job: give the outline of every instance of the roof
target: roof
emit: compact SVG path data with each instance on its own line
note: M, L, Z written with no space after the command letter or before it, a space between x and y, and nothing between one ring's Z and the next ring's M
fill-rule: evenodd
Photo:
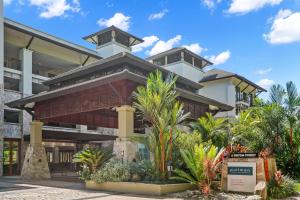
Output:
M189 54L190 54L196 58L200 60L204 60L207 64L204 67L208 66L213 64L213 63L206 59L185 48L183 47L176 47L171 49L160 53L149 57L145 59L148 60L154 60L154 59L169 55L180 51L183 51Z
M49 91L43 92L36 95L31 96L21 99L10 102L6 104L10 107L18 108L22 108L26 107L31 109L34 105L33 103L42 101L53 98L72 93L79 91L85 90L100 85L106 84L112 81L120 80L124 79L128 79L141 84L146 84L147 78L143 76L129 71L126 68L125 70L109 75L90 80L85 82L79 83ZM204 103L215 106L223 110L232 110L233 107L230 106L217 101L197 94L178 88L177 87L177 91L178 91L182 97L198 102Z
M109 27L108 27L104 29L90 35L86 36L81 39L83 39L89 42L94 43L95 43L96 40L97 42L97 38L95 38L95 36L100 35L107 32L115 30L114 31L120 32L125 35L126 35L131 38L133 39L133 44L130 46L133 46L140 43L144 42L144 40L137 37L116 27L115 26L111 26Z
M70 42L52 35L46 33L35 29L20 23L19 23L5 17L4 22L5 27L7 27L18 31L40 39L57 45L74 51L90 56L96 58L101 59L101 58L97 53L96 51L87 48Z
M250 85L259 90L266 92L266 90L258 85L249 80L242 76L231 72L226 71L219 69L213 69L208 71L207 71L202 79L202 80L198 81L201 83L212 81L220 80L234 77L244 82L245 82Z
M127 63L143 69L148 71L149 72L155 71L157 69L161 71L166 74L171 72L163 68L153 64L138 57L126 52L123 52L104 59L102 59L90 64L83 67L79 67L56 76L44 82L45 85L49 85L57 83L63 81L78 77L95 72L102 68L106 68L112 66L123 63ZM195 82L181 76L179 76L178 81L178 82L183 83L192 87L196 89L199 89L203 87L201 84Z

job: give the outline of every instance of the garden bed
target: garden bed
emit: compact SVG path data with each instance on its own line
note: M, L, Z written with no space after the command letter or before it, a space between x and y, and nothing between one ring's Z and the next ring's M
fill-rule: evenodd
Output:
M162 195L177 192L188 190L195 189L195 186L191 184L187 183L165 184L153 184L149 183L129 182L107 182L99 184L93 181L86 181L86 188L88 189L99 190L115 192L119 192L135 194L154 195Z

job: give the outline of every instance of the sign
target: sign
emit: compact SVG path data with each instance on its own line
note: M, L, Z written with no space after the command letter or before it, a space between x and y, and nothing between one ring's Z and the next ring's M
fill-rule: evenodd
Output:
M258 157L258 153L231 153L230 156L230 158L257 158Z
M227 169L228 173L228 177L227 181L228 191L241 192L247 192L251 193L255 191L254 190L256 185L256 163L254 162L228 162L228 167Z
M253 168L251 167L240 167L230 166L232 167L228 167L228 174L231 175L237 175L252 176L253 174Z

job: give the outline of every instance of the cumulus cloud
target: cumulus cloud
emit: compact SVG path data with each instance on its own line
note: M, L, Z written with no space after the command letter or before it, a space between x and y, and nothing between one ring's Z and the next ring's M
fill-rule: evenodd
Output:
M261 75L265 75L271 72L272 70L272 68L268 68L266 69L259 69L257 72L257 74Z
M194 44L187 45L183 45L183 47L197 54L200 54L206 49L202 47L197 43L192 43Z
M108 19L103 19L103 18L98 20L98 22L97 22L99 26L103 26L108 27L113 25L125 31L128 31L130 27L130 21L131 17L129 16L127 16L122 13L118 12L119 13L115 13L114 16Z
M161 40L157 42L154 46L148 53L150 56L166 51L171 49L177 44L181 41L182 37L181 35L178 35L166 41Z
M152 21L150 20L156 20L161 19L167 14L168 10L169 9L165 9L161 11L160 12L151 14L148 18L148 20Z
M230 6L228 10L228 13L233 14L244 14L249 13L249 12L258 10L268 5L273 6L280 4L283 0L231 0L231 2Z
M220 3L222 0L201 0L202 4L206 7L210 9L211 9L215 8L216 4Z
M275 81L268 79L262 79L256 83L258 85L265 89L269 89L271 86L275 84Z
M210 56L208 59L213 63L215 64L213 65L219 65L224 63L230 58L231 54L232 53L228 50L226 51L225 51L219 54L214 56Z
M133 52L138 52L142 51L146 48L150 47L151 46L160 39L157 36L153 35L152 36L148 36L143 38L144 42L140 44L133 46L132 49Z
M79 0L68 1L66 0L29 0L30 5L36 6L41 9L40 17L45 18L49 18L62 16L66 15L66 11L78 13L80 10L80 5Z
M8 5L11 4L12 0L5 0L3 1L4 5Z
M293 12L288 9L284 9L286 10L280 10L276 16L273 20L270 31L262 36L266 39L266 41L272 44L285 44L289 43L298 42L300 41L300 12Z

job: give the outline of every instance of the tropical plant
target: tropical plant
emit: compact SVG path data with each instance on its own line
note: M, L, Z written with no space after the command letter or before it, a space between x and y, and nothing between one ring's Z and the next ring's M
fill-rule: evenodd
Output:
M111 159L100 169L91 175L91 180L97 182L95 183L112 182L119 182L128 181L130 178L130 170L128 165L119 160L113 159Z
M295 188L295 181L287 176L282 175L282 174L280 171L276 171L274 175L270 181L267 186L268 193L271 198L280 199L289 197L295 194L296 193Z
M193 132L200 134L203 142L207 142L211 141L213 145L218 146L216 147L221 148L228 145L229 143L228 127L226 127L226 120L223 118L216 118L210 113L206 113L205 116L199 118L197 122L193 122L190 124L190 128L191 126Z
M130 173L132 178L130 179L133 179L133 176L136 175L137 175L140 180L143 181L154 181L155 179L155 171L153 166L151 162L152 161L147 160L143 160L139 162L134 162L130 163L129 168L130 166Z
M176 100L178 95L175 89L177 77L175 77L171 74L165 79L160 71L156 71L155 73L151 73L148 77L146 87L142 86L138 87L136 91L133 94L134 100L133 106L137 109L137 113L140 118L149 125L152 133L144 138L139 138L139 140L143 140L143 143L146 144L154 157L155 167L161 179L165 179L167 163L168 159L172 159L172 149L173 133L176 129L177 125L185 120L188 114L184 114L183 105Z
M89 169L87 170L91 173L95 173L98 169L100 169L103 164L109 160L112 156L112 151L108 150L103 150L98 147L92 146L87 146L81 151L80 151L74 155L73 162L73 163L77 163L81 164L84 169ZM87 173L86 170L85 173Z
M187 172L181 169L174 169L175 176L171 178L191 183L192 184L197 185L199 189L203 192L209 192L208 188L210 188L212 180L216 177L216 173L215 169L216 169L219 162L219 157L217 157L217 149L214 145L206 149L203 144L195 145L194 150L187 150L181 149L181 155L189 171Z

